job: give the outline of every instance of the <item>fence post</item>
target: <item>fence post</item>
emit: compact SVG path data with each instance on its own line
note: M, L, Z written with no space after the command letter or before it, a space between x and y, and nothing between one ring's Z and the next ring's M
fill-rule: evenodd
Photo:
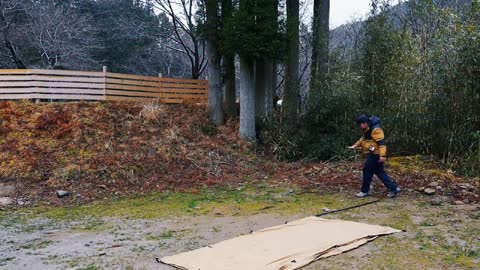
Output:
M32 71L31 75L30 75L33 79L33 88L31 84L30 87L30 94L33 95L37 95L40 93L37 93L33 94L37 88L38 86L39 88L38 84L39 82L37 77L37 73ZM35 98L35 104L39 104L41 103L41 99L39 98Z
M162 102L162 83L163 83L161 79L159 79L158 82L158 91L159 95L158 100L160 102ZM163 77L163 74L162 73L158 73L158 77L161 78Z
M107 66L103 66L103 70L102 68L103 74L103 79L104 79L103 81L104 99L107 100L106 90L107 88L107 73L108 69Z

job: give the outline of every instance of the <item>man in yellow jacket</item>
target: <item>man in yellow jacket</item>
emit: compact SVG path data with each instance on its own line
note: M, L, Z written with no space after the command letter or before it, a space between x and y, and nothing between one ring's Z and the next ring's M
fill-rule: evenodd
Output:
M369 118L365 115L360 115L356 120L357 123L363 131L363 135L356 143L348 148L360 150L366 158L363 170L363 179L361 191L355 196L360 197L364 197L369 195L370 187L372 180L374 174L378 176L384 184L389 190L387 197L392 198L401 190L396 183L387 174L384 169L384 163L386 160L387 149L385 143L384 132L380 125L380 118L372 116L374 117Z

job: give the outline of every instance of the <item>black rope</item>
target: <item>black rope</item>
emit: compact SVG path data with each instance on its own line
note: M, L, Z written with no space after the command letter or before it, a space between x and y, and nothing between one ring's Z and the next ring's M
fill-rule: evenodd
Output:
M340 209L331 211L329 211L315 215L317 217L323 216L329 214L335 213L352 209L364 206L371 204L376 203L380 201L381 201L381 199L378 199L364 203L352 206Z

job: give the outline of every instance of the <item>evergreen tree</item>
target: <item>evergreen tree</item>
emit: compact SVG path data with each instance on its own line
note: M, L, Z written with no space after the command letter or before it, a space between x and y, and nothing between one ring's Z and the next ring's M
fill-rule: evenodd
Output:
M220 26L218 13L219 5L218 0L206 0L206 11L207 15L206 22L207 49L208 65L209 91L209 107L210 117L213 123L217 125L223 124L224 119L223 118L221 84L221 67L220 38L219 34Z
M286 6L287 14L287 57L286 61L285 84L283 103L283 111L287 120L291 124L296 123L298 114L299 104L299 1L295 0L287 0Z
M279 31L271 31L273 26L278 25L278 14L274 12L275 0L240 0L238 8L234 14L234 18L226 28L228 38L224 41L225 49L235 52L240 56L240 136L245 139L250 141L254 141L256 137L255 124L256 109L255 98L255 75L254 71L255 63L258 59L276 59L281 53L282 43L282 39Z
M314 0L314 12L312 32L313 32L312 49L311 71L310 80L310 95L311 101L316 102L317 98L321 98L321 90L327 87L326 79L327 80L329 49L329 41L330 37L329 24L330 0Z

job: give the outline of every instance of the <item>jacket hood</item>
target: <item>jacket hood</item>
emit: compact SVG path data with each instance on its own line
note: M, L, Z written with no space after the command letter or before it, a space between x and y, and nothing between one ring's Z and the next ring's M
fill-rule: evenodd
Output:
M369 126L371 129L375 128L380 127L380 123L381 121L379 117L373 116L372 116L369 121Z

